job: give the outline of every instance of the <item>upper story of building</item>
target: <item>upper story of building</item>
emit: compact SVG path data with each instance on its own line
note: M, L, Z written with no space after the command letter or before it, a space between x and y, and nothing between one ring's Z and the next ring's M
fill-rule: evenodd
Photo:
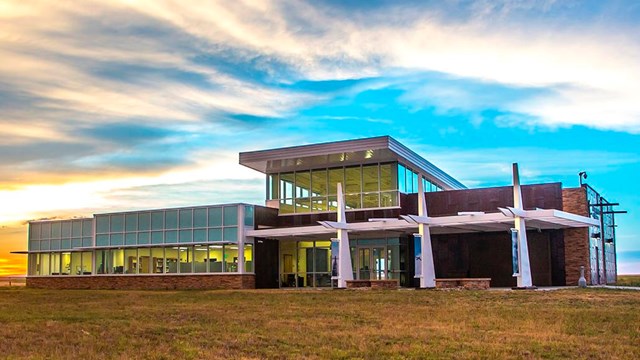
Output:
M329 212L335 211L337 204L337 184L342 183L347 210L364 209L394 208L400 206L401 194L417 193L420 178L426 192L446 190L465 189L463 184L396 140L389 136L368 138L239 153L239 163L266 174L266 206L273 208L279 208L279 215Z

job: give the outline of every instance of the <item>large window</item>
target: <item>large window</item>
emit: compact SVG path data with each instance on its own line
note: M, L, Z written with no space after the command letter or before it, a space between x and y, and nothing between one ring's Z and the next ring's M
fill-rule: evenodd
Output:
M331 286L331 260L330 241L284 241L280 243L280 287L327 287ZM245 262L247 256L245 251Z
M93 219L78 219L76 220L63 220L40 222L33 222L29 224L29 236L28 247L29 251L70 250L75 248L92 247L93 225Z
M141 212L122 214L114 214L96 215L96 246L103 247L129 245L172 244L217 242L237 242L238 226L253 226L253 207L244 205L231 205L229 206L217 206L181 209L159 210L148 212ZM238 218L238 206L245 206L245 218L240 222ZM41 240L37 239L39 248ZM34 227L33 231L35 236L36 229ZM42 236L40 231L37 236Z
M267 195L269 200L279 200L280 214L335 211L337 207L337 183L342 184L347 209L390 207L398 206L398 172L396 163L384 163L334 168L328 168L276 174L268 174L267 179Z

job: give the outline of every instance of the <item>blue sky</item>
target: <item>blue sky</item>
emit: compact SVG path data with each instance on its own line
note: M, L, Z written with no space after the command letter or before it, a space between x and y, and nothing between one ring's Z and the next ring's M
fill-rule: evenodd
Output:
M472 188L510 184L510 163L519 161L524 183L562 181L565 187L578 186L578 171L588 171L588 183L630 212L617 218L619 267L622 273L640 273L640 197L632 184L640 174L640 40L640 4L629 1L344 1L292 2L131 0L127 1L25 1L0 0L0 213L0 267L20 269L25 260L5 253L25 247L25 220L44 217L87 215L100 211L234 201L262 202L264 195L261 175L237 165L239 151L389 134L409 146Z

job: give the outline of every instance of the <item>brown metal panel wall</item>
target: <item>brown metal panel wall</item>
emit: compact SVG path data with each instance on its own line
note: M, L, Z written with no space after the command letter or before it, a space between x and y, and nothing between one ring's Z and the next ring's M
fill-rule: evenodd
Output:
M279 288L279 242L276 240L257 238L255 240L255 287L259 289L262 288Z
M425 193L429 216L445 216L454 215L462 211L473 211L496 212L498 207L513 206L513 188L510 186L500 187L444 191ZM529 209L541 208L563 210L562 183L547 183L549 184L522 185L524 208ZM403 214L415 214L417 210L417 194L401 194L401 202Z

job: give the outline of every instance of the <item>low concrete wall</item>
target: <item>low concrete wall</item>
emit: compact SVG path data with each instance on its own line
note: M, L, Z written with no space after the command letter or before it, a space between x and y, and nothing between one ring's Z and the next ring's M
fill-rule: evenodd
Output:
M115 289L150 290L189 289L255 289L255 274L207 274L205 275L132 275L70 276L27 277L26 283L28 288L55 289Z

